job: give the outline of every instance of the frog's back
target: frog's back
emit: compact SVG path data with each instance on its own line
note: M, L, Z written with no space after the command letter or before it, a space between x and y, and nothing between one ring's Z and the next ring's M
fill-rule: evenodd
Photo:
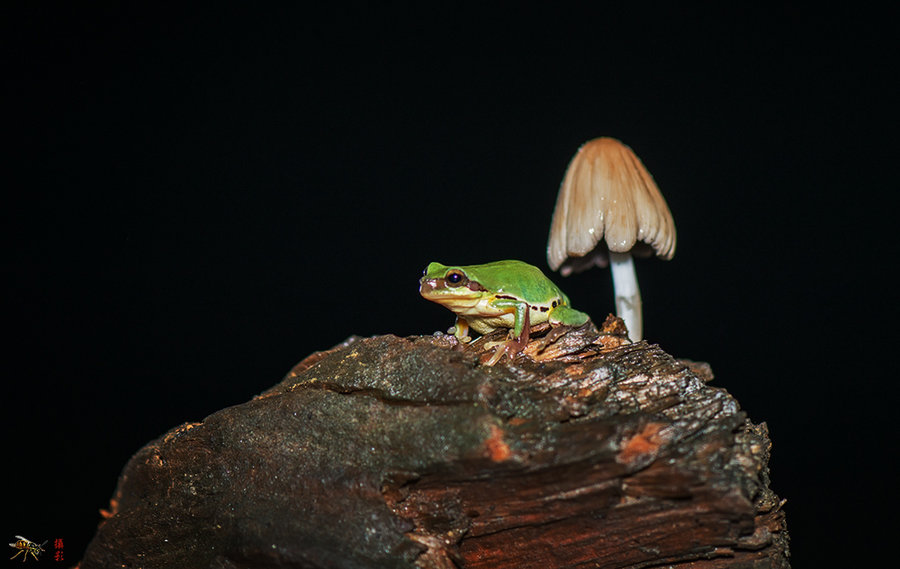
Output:
M548 279L538 267L516 260L503 260L479 265L474 265L467 268L469 275L487 288L501 294L507 292L524 298L531 297L538 297L549 298L555 296L565 297L554 283Z

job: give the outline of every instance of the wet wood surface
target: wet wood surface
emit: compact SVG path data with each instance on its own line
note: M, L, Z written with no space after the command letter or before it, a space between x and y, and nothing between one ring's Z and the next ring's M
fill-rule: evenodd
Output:
M485 366L501 336L486 337L463 347L450 336L356 338L302 360L279 384L249 402L219 411L200 422L182 425L142 448L125 467L106 516L79 567L210 567L629 568L661 566L683 568L789 568L787 529L782 502L769 488L768 458L770 446L765 424L753 424L726 390L712 386L709 365L674 358L655 345L627 342L616 319L610 318L599 327L557 330L536 326L522 355Z

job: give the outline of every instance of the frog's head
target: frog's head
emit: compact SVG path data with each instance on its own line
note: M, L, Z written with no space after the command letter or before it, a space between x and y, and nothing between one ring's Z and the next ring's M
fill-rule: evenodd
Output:
M488 290L472 278L463 267L453 266L447 266L434 262L428 265L420 281L420 294L426 299L443 305L451 309L471 307L484 297Z

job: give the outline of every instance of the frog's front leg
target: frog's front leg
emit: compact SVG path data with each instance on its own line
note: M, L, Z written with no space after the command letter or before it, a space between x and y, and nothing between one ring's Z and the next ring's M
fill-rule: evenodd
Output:
M519 300L498 298L492 301L491 305L509 312L515 312L514 324L511 333L513 337L507 340L497 348L494 354L485 364L491 366L495 364L501 359L504 354L508 354L511 359L526 346L530 338L530 306L525 302Z
M467 321L461 317L457 316L456 323L448 332L453 334L461 343L467 343L471 341L471 337L469 335L469 325Z

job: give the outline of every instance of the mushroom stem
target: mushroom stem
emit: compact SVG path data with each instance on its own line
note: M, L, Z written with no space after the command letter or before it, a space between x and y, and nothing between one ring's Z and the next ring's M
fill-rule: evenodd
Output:
M629 252L620 253L610 251L610 265L613 281L617 316L623 319L629 334L629 338L634 342L640 341L642 337L642 321L641 298L632 256Z

